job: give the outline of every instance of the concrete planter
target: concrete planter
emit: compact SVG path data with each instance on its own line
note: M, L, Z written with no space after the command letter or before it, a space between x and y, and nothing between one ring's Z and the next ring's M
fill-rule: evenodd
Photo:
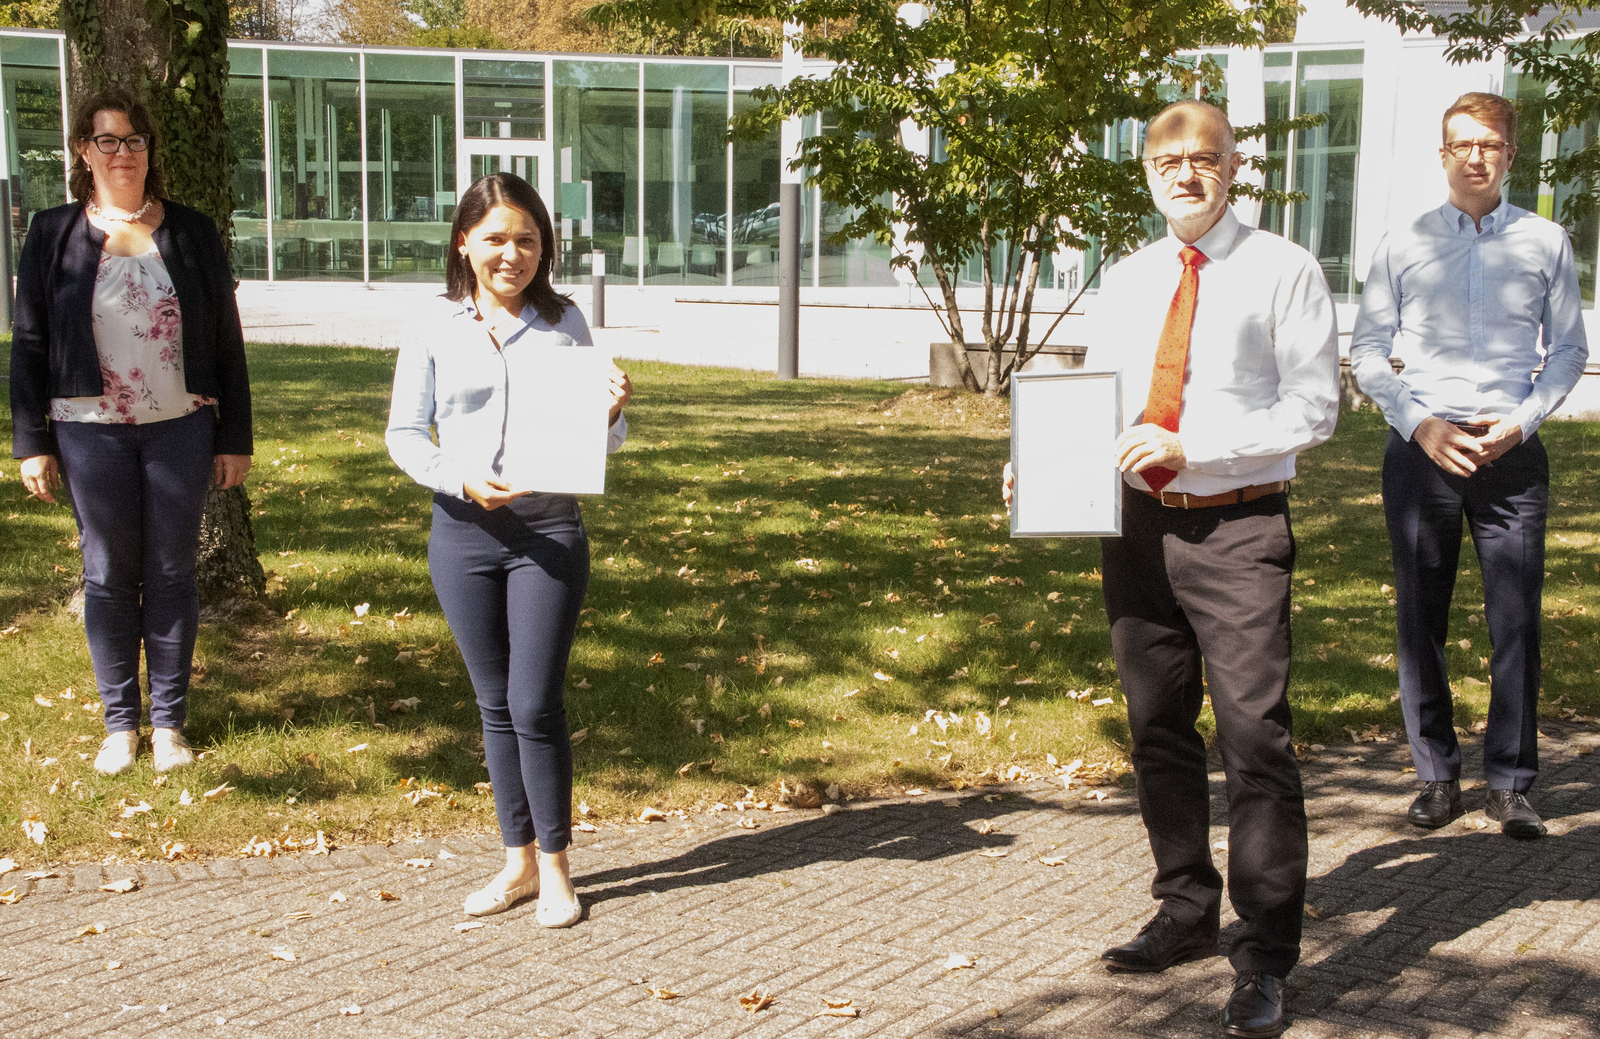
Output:
M930 343L929 366L929 385L936 387L958 387L962 386L957 365L954 344L948 341ZM1022 371L1082 369L1086 347L1046 345L1041 352L1033 356L1023 365ZM980 390L986 388L987 380L988 350L981 345L967 344L966 351L968 360L978 381ZM1015 350L1005 350L1002 354L1002 369L1015 358Z

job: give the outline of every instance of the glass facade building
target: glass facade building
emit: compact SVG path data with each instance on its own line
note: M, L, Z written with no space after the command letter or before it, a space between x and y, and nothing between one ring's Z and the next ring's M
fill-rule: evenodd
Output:
M526 177L547 201L559 241L556 281L569 286L589 281L593 256L603 253L610 283L706 289L777 286L779 132L757 141L728 141L728 119L753 107L752 90L781 82L780 62L749 59L566 55L232 41L226 116L235 156L233 229L237 275L246 280L440 283L457 196L478 175L504 170ZM1364 108L1405 102L1370 92L1363 48L1273 45L1257 61L1229 63L1226 51L1208 54L1230 77L1223 97L1261 97L1267 120L1320 113L1323 125L1268 137L1265 151L1282 162L1268 186L1305 194L1304 201L1262 207L1259 224L1301 244L1317 256L1338 299L1359 297L1357 238ZM33 213L66 200L64 42L59 32L0 31L0 153L12 187L12 244L19 246ZM830 240L851 214L803 192L802 285L869 288L897 286L889 244ZM1566 223L1578 256L1586 306L1594 306L1600 215L1565 221L1563 202L1584 185L1553 187L1512 179L1511 201ZM1552 157L1582 146L1596 136L1596 121L1560 135L1541 133L1536 115L1545 86L1508 71L1503 90L1524 105L1522 156ZM1142 154L1143 125L1120 122L1089 147L1100 154L1131 160ZM1087 256L1044 258L1040 286L1071 287L1099 261L1093 248ZM979 283L982 267L974 258L957 274L962 285ZM807 135L834 132L829 119L813 117L802 128ZM1004 244L996 243L996 273L1003 274ZM1146 228L1152 238L1165 230L1158 216Z

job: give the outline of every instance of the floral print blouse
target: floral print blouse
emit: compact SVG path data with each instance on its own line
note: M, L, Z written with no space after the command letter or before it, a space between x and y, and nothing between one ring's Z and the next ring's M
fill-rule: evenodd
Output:
M50 418L55 421L132 424L145 424L182 417L217 401L186 392L183 371L181 323L178 298L158 249L138 256L117 256L102 252L97 274L91 316L105 392L97 397L51 398Z

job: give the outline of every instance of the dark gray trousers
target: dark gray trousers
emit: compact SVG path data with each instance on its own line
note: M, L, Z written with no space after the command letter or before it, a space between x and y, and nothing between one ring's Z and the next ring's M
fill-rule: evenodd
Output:
M1286 494L1271 495L1246 504L1191 510L1168 508L1132 489L1125 489L1122 537L1102 540L1103 588L1116 662L1128 708L1138 800L1157 869L1151 892L1170 916L1187 925L1218 917L1224 881L1213 863L1209 836L1210 804L1205 744L1195 725L1207 692L1211 698L1226 781L1229 826L1228 891L1244 930L1229 955L1235 968L1285 977L1299 957L1308 850L1304 804L1287 694L1290 659L1290 586L1295 552Z

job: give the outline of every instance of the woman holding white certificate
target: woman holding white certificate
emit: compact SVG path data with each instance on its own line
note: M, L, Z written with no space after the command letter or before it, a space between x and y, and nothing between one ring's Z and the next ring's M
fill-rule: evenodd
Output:
M583 913L570 877L572 759L563 695L567 662L589 577L588 542L576 497L538 488L538 455L581 450L571 436L544 443L518 443L519 415L579 398L610 409L605 452L619 449L627 432L622 410L632 394L628 375L612 365L607 386L551 386L548 372L573 370L562 350L593 347L589 330L577 306L550 285L555 243L549 212L527 181L501 172L479 179L463 194L454 217L444 297L449 302L440 335L399 352L386 442L397 466L435 492L428 560L436 593L471 677L482 719L484 747L506 854L504 870L465 900L465 912L476 917L504 911L520 899L538 893L537 922L546 927L570 927Z

